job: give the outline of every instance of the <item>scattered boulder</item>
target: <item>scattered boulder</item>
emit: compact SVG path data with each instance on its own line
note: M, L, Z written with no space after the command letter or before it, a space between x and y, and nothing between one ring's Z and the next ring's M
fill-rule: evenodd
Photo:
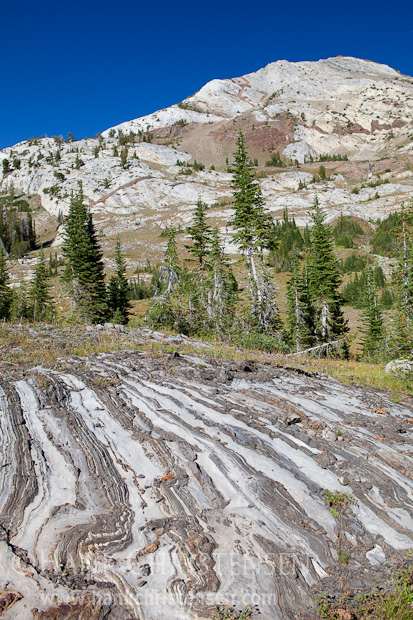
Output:
M391 361L386 364L385 368L385 372L392 374L402 374L413 373L413 361L406 359L397 359Z

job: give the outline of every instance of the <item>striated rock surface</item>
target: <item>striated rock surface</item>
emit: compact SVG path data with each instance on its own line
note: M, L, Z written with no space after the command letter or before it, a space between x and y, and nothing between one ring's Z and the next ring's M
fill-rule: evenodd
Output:
M214 603L257 604L263 620L288 620L310 617L316 591L340 592L343 586L355 591L387 578L388 564L413 546L413 412L368 390L347 387L324 377L252 362L216 363L196 356L126 352L68 359L55 370L38 367L19 375L17 371L3 376L0 389L1 466L0 471L0 616L5 619L96 620L158 619L179 620L210 617ZM339 523L328 507L324 491L339 491L355 498ZM349 563L339 563L344 552Z

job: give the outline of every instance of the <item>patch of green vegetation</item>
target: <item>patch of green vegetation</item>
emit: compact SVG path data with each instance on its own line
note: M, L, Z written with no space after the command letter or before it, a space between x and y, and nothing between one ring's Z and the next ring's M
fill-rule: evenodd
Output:
M351 281L343 289L342 294L343 302L356 308L363 308L368 277L366 267L361 272L360 276L356 273ZM385 300L387 309L392 306L393 296L390 289L386 288L386 277L381 266L374 266L373 271L374 285L383 291L386 290Z
M373 188L377 187L384 184L388 184L390 180L386 179L383 180L379 178L377 181L373 181L368 183L367 186Z
M333 161L331 162L340 161L348 161L348 157L347 154L334 154L336 155L321 154L318 160L320 162L326 162Z
M405 554L406 559L393 573L389 584L386 589L375 587L371 591L354 597L347 595L337 598L324 593L315 598L319 618L331 620L412 620L413 614L413 566L409 561L409 553Z
M363 229L357 219L351 216L344 216L341 214L340 218L334 226L332 232L337 244L346 247L353 247L353 245L345 245L343 243L339 243L339 240L345 238L350 239L351 242L356 237L363 235L364 233Z
M401 224L401 220L400 213L391 213L388 217L381 221L379 220L376 226L375 233L371 241L372 251L375 254L392 257L396 256L398 245L398 234Z
M31 210L27 201L22 199L16 199L13 192L10 194L0 196L0 238L7 252L13 257L19 258L25 255L29 251L35 248L35 232L32 217Z
M274 225L271 232L273 249L269 253L267 261L268 265L275 268L277 273L289 271L291 269L292 255L294 250L297 254L303 249L306 244L305 239L308 239L308 230L302 235L293 218L289 220L288 210L285 208L282 221L277 220Z
M268 167L286 167L287 165L278 152L274 153L273 152L271 159L265 162L265 166Z
M346 273L359 272L363 270L368 264L372 264L373 260L370 256L366 255L360 255L353 252L345 260L341 258L341 269L342 273Z
M324 494L326 501L329 506L331 514L336 518L339 516L340 511L344 510L351 505L357 503L354 497L349 494L337 490L331 491L325 490Z
M235 606L216 606L213 612L212 616L212 620L247 620L253 616L256 612L256 610L248 605L247 605L241 610L239 612Z
M198 111L195 106L192 105L186 102L179 102L177 105L180 109L194 111Z
M198 172L196 171L201 171L205 169L205 165L203 163L199 162L195 159L193 163L185 162L183 162L178 159L176 162L176 166L181 166L180 173L181 174L190 175L193 171Z

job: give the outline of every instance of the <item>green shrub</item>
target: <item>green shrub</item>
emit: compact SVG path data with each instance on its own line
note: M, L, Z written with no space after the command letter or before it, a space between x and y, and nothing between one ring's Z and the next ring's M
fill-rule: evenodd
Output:
M343 258L341 261L341 269L342 273L346 273L359 272L363 270L366 266L372 262L371 258L365 255L359 255L355 253L351 253L343 262Z
M243 610L237 611L236 606L226 606L216 606L213 612L212 620L247 620L253 616L256 612L256 610L248 605L245 606Z
M243 348L262 351L268 353L278 352L279 353L289 353L289 346L282 340L278 336L274 336L263 333L251 331L251 332L238 333L234 334L231 340L234 344Z
M337 597L326 594L322 594L316 597L315 601L317 606L319 618L334 620L341 620L346 617L352 620L412 620L413 616L413 566L405 561L400 567L394 571L389 586L384 592L374 588L369 592L353 597L343 596Z
M13 207L16 207L19 212L27 212L27 213L31 212L31 210L29 204L26 200L22 199L13 202Z
M304 239L293 217L290 221L287 210L285 208L282 221L277 220L274 225L271 234L271 240L270 244L272 248L268 256L267 264L275 268L277 272L285 272L291 269L292 254L294 249L298 253L304 246Z
M344 304L349 304L356 308L363 308L365 293L367 282L367 272L364 268L359 278L356 272L354 277L344 288L342 292L342 296ZM386 284L386 278L382 268L379 265L373 268L373 274L375 286L380 289L384 288ZM391 298L391 297L390 294L387 298L387 304Z
M348 161L348 157L347 154L339 154L335 155L321 154L318 161L323 162L334 161Z
M354 248L354 244L353 240L349 234L346 233L341 235L336 238L336 244L343 247L348 248Z
M398 230L401 224L400 213L391 213L387 218L382 221L377 221L376 230L371 242L372 248L372 253L392 257L397 253L398 241Z
M336 239L342 235L347 234L353 238L364 234L363 229L357 219L351 216L345 216L341 215L339 219L333 228L333 234Z
M265 162L265 166L268 167L286 167L285 163L278 152L276 152L276 153L272 155L271 159Z

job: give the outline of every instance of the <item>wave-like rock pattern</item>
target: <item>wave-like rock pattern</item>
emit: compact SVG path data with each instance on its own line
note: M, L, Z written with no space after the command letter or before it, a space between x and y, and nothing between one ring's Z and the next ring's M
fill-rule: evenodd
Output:
M1 463L0 474L0 589L0 616L6 619L153 619L178 620L209 617L214 604L258 604L263 620L291 620L311 613L315 591L339 591L342 583L354 590L371 584L388 571L387 561L396 559L413 546L413 480L412 411L367 390L346 387L328 378L253 363L219 364L189 356L154 357L144 353L129 352L68 360L60 371L37 368L0 386ZM345 512L341 527L326 504L324 490L347 492L356 500ZM339 563L339 550L349 558L347 565Z

